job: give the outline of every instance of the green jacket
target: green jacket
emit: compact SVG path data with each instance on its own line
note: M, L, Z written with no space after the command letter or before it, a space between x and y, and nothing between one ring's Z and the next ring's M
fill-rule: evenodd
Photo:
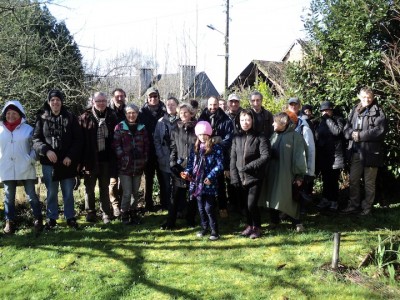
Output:
M303 177L307 171L305 144L303 138L299 133L295 132L290 125L287 130L281 133L274 132L270 139L271 143L271 157L267 169L267 177L264 179L260 196L260 204L272 208L276 209L294 218L299 219L299 206L297 202L293 201L292 196L292 184L296 177Z

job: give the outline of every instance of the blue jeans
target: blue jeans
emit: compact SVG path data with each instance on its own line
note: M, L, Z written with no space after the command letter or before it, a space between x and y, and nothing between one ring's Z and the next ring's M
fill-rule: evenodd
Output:
M47 195L46 199L47 207L46 213L48 218L53 219L58 219L58 194L59 186L61 186L61 190L63 198L64 208L64 215L65 219L75 218L73 189L75 184L75 178L70 178L64 179L60 181L52 181L53 166L47 165L42 165L42 169L44 181L47 191Z
M17 185L17 180L12 180L3 182L4 188L4 192L5 220L15 220L15 197ZM30 179L28 180L24 180L22 181L24 185L25 191L28 197L28 200L33 211L33 216L34 214L35 219L42 219L41 212L41 207L39 199L35 191L35 180Z
M138 197L139 199L138 193L141 181L142 176L140 175L133 176L123 175L119 175L119 177L122 188L123 193L121 201L121 211L124 212L128 212L132 209L136 208L138 201ZM134 197L134 203L131 203L131 197L132 193Z

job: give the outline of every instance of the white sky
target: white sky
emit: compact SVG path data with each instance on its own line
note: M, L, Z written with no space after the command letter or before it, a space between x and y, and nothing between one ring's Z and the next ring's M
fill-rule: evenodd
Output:
M225 0L54 0L53 4L48 6L52 14L59 20L64 20L69 30L78 44L86 62L91 63L95 59L113 58L118 53L123 53L131 49L138 49L145 55L154 57L159 66L157 73L172 73L177 71L179 65L196 65L196 72L205 71L219 91L223 91L225 71L225 53L224 38L226 18L225 9ZM272 60L280 60L294 41L305 36L301 19L306 13L310 0L230 0L229 85L253 59ZM207 28L206 24L211 24L223 33Z

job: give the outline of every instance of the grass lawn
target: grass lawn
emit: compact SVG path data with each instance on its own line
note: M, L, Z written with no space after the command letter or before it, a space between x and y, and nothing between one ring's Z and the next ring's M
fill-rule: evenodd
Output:
M161 231L158 226L165 220L165 213L155 213L145 216L141 225L127 226L115 221L108 225L85 223L84 216L80 217L81 230L68 229L63 221L57 229L36 235L30 227L22 228L13 236L0 235L0 299L244 299L400 299L400 286L398 282L390 284L374 264L360 269L356 268L367 253L378 244L378 235L385 236L399 233L400 206L376 209L373 215L365 217L309 214L305 219L306 232L299 234L292 230L290 224L284 224L276 231L264 231L263 238L252 240L238 236L243 224L239 215L232 214L220 224L222 239L213 242L205 238L196 238L198 228L190 229L184 228L173 231ZM333 272L330 267L333 246L332 237L334 231L342 232L340 252L340 272ZM267 215L263 210L264 230L267 224Z

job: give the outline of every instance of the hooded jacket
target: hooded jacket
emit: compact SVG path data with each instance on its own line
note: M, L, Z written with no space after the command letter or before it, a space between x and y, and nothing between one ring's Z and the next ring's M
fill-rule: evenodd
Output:
M32 138L33 128L27 124L24 118L22 118L21 122L12 132L8 130L3 121L0 121L0 181L36 179L36 172L35 168L36 160L36 154L32 147ZM1 119L4 120L4 115L8 106L12 105L18 108L22 114L25 114L24 110L19 101L13 100L7 102L3 108Z
M56 150L53 146L53 136L51 129L54 125L53 118L50 106L46 99L41 109L37 112L34 132L33 137L33 146L40 159L41 164L46 165L52 165L57 176L57 180L75 177L77 174L77 167L80 161L83 139L82 133L78 121L77 117L73 114L62 104L60 114L62 121L61 143ZM48 159L46 154L50 150L57 154L57 162L54 164ZM67 157L71 158L71 166L66 166L62 164L63 160Z

